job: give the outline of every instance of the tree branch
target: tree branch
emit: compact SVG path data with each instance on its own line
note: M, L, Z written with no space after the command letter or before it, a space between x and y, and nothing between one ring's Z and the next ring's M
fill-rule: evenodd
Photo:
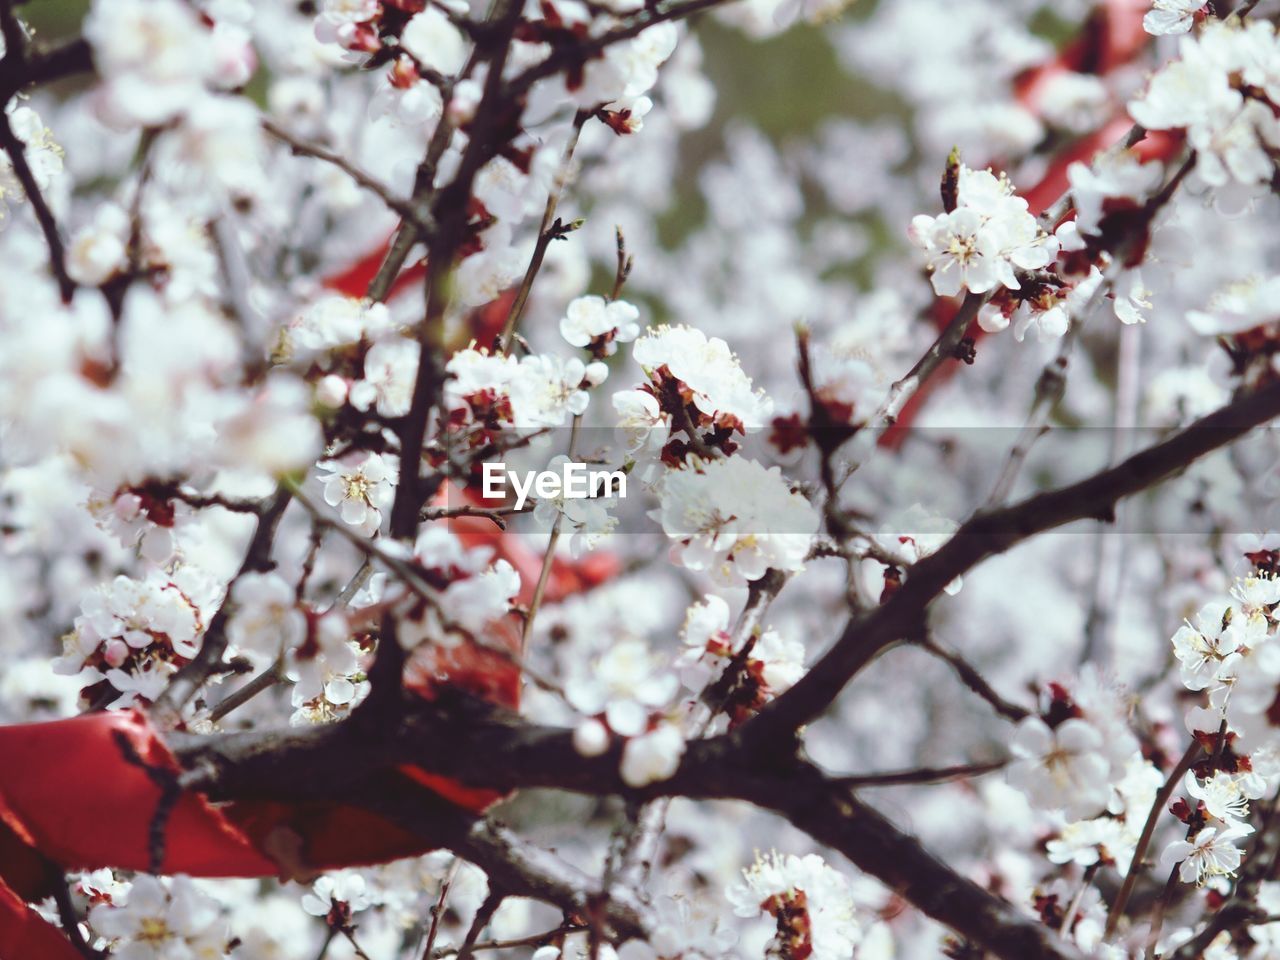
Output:
M921 630L929 603L950 583L986 559L1043 532L1083 519L1109 519L1117 502L1162 481L1207 454L1229 444L1280 414L1280 382L1273 382L1199 420L1167 440L1147 448L1115 466L1069 486L1036 495L1008 507L976 513L940 550L914 564L906 581L885 604L849 621L839 640L797 684L770 705L743 729L745 734L756 740L788 738L801 726L821 716L853 676L889 646Z
M70 303L75 291L76 285L67 272L65 250L56 220L41 191L25 155L25 145L13 131L7 114L0 104L0 146L8 155L14 171L30 203L48 248L51 271L58 286L63 303Z
M254 533L247 548L241 567L227 588L227 595L210 622L195 658L176 673L151 707L151 716L161 729L171 729L180 722L182 709L220 664L228 643L226 629L234 607L230 595L235 582L246 573L270 569L270 555L277 527L291 498L287 488L281 486L263 504Z
M411 200L399 197L385 184L359 168L340 154L322 145L297 137L273 121L265 118L261 125L266 133L288 145L295 155L311 157L333 165L345 173L360 186L376 195L390 209L415 228L418 238L429 238L434 228L429 211L420 208Z

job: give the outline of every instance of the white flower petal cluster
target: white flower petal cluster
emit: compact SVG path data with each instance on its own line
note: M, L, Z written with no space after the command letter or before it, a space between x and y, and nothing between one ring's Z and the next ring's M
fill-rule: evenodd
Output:
M359 649L351 640L350 629L344 616L339 611L331 611L309 623L305 642L286 651L285 674L295 682L291 692L292 705L297 709L291 719L293 724L326 722L339 716L367 692L368 684L364 681Z
M365 877L359 872L352 870L344 870L322 876L313 883L311 889L301 897L302 908L311 916L328 918L336 908L342 915L339 919L347 919L352 915L366 910L371 904Z
M1063 809L1069 817L1077 818L1095 813L1105 807L1110 797L1109 773L1111 765L1105 754L1103 734L1085 719L1071 718L1052 728L1037 715L1020 720L1010 747L1015 759L1008 772L1009 782L1025 793L1034 805L1046 809Z
M1184 882L1200 885L1215 878L1233 876L1240 865L1242 857L1240 848L1235 845L1235 841L1251 835L1255 829L1247 823L1233 823L1204 827L1188 840L1173 841L1163 850L1160 860L1161 870L1168 870L1178 865L1179 878Z
M428 582L419 586L432 601L427 604L417 592L406 596L406 609L397 634L399 642L408 650L431 644L452 648L467 636L482 635L487 628L510 612L512 603L520 588L520 576L507 560L493 560L493 549L487 546L469 547L443 524L429 524L420 531L414 547L413 559L429 572Z
M123 896L116 894L108 901L95 904L90 908L88 921L93 931L112 944L111 955L126 960L171 960L175 958L219 957L225 955L230 937L219 903L199 890L188 876L177 876L168 881L145 874L137 874Z
M672 541L675 557L689 569L708 571L719 582L730 584L759 579L770 568L786 571L801 570L819 526L819 514L801 494L793 492L777 467L768 468L746 457L725 457L670 472L663 480L660 508L652 514Z
M204 26L196 9L180 0L97 0L84 21L84 35L93 47L94 65L104 81L101 90L103 106L112 119L124 124L159 125L174 118L202 96L205 82L212 79L215 64L212 32Z
M450 377L445 386L445 396L450 408L462 414L468 422L526 432L562 426L585 411L589 403L587 369L581 358L564 358L549 354L533 354L517 360L509 355L494 354L474 347L454 353L446 366Z
M325 502L331 506L338 508L343 521L369 537L378 531L382 521L382 511L390 506L398 476L398 469L387 457L367 451L356 451L336 460L327 460L318 464Z
M1188 142L1197 154L1196 175L1210 186L1220 187L1232 181L1247 185L1269 183L1275 171L1274 151L1280 146L1280 122L1274 109L1280 102L1280 43L1274 25L1267 20L1252 18L1244 25L1214 20L1205 24L1199 33L1180 39L1180 56L1154 75L1146 91L1128 105L1133 120L1152 130L1186 129Z
M576 347L591 347L597 344L599 356L608 356L615 352L617 344L634 341L639 333L639 310L632 304L622 300L606 300L601 296L590 295L577 298L568 305L565 316L560 320L560 333L569 344Z
M610 511L618 507L618 498L604 495L604 490L598 489L588 497L568 497L562 487L560 493L554 496L540 499L533 511L534 518L548 530L559 521L561 533L568 533L571 556L576 558L601 546L617 526L618 520ZM546 471L561 475L568 464L575 461L565 455L558 455L548 462Z
M390 312L385 304L335 295L326 295L311 305L289 324L285 332L285 342L289 351L299 351L305 354L324 351L354 343L362 339L377 340L391 330Z
M639 639L626 639L611 646L593 661L573 665L565 690L569 703L584 716L602 718L612 732L627 737L639 737L649 729L651 718L671 704L678 691L678 679L665 660L651 651L647 643Z
M1206 7L1204 0L1153 0L1152 7L1143 17L1143 27L1148 33L1157 36L1186 33L1191 30L1196 15Z
M1174 655L1180 664L1182 682L1189 689L1197 691L1233 683L1242 655L1267 637L1267 623L1250 616L1237 616L1232 605L1226 601L1213 601L1206 604L1173 635L1172 642Z
M603 56L589 60L585 65L581 83L570 88L565 86L563 78L558 78L560 89L549 89L541 96L558 100L566 96L579 107L588 107L643 95L653 88L658 79L658 69L675 51L679 33L674 23L661 23L641 33L632 40L611 45L603 51ZM546 109L545 104L531 104L530 113Z
M909 234L913 242L926 253L934 292L941 296L954 296L965 290L974 293L985 293L1002 286L1012 290L1020 286L1015 271L1042 269L1052 263L1058 252L1058 241L1040 229L1025 200L1015 195L1013 186L1005 176L998 177L989 170L973 170L962 164L959 170L957 208L937 216L919 215L913 218Z
M621 761L620 774L624 782L632 787L637 788L669 779L677 770L686 748L685 740L676 724L661 721L655 728L638 736L628 739L624 747Z
M1131 150L1110 150L1097 154L1090 163L1076 161L1068 165L1067 174L1076 215L1072 229L1086 235L1096 235L1105 210L1112 208L1131 208L1147 200L1160 185L1163 177L1161 163L1143 163ZM1075 248L1069 240L1063 239L1063 248Z
M772 853L757 857L755 864L743 871L743 881L726 888L726 896L739 917L753 917L769 914L778 921L772 950L779 956L808 956L818 960L840 960L851 956L864 936L849 883L841 873L831 868L816 853L802 857Z
M648 330L633 346L633 357L649 377L659 395L668 378L676 383L682 399L694 405L703 416L715 424L743 429L754 429L763 426L773 411L773 402L761 391L755 390L740 361L723 339L708 336L700 330L683 325L675 326L662 325Z
M393 337L374 344L366 354L364 362L364 377L351 385L348 395L352 405L360 410L374 409L383 417L394 418L406 415L411 407L421 349L417 341L401 337Z
M1240 334L1280 319L1280 276L1264 277L1255 275L1229 284L1216 292L1203 310L1190 310L1186 315L1188 323L1197 334L1209 337Z
M696 694L718 679L741 653L741 643L735 646L730 630L730 613L727 601L716 595L708 595L688 609L681 635L685 648L675 663L684 686ZM757 635L744 665L747 675L760 685L759 698L752 706L759 706L767 699L788 689L803 675L805 652L804 643L781 635L769 627Z
M76 618L74 630L64 638L64 655L54 663L54 671L94 682L106 679L120 695L111 706L130 706L138 697L149 702L155 698L178 667L197 653L199 636L205 625L202 610L213 604L216 592L206 576L187 566L171 574L156 571L141 580L121 575L95 588L81 601L81 614Z
M670 434L670 415L663 412L659 401L650 391L643 389L616 391L611 400L616 418L616 427L629 454L639 459L656 456L667 442Z
M405 26L401 34L401 44L421 65L446 75L451 75L460 71L465 63L468 55L468 44L462 33L439 8L429 5L421 12L414 15Z
M306 638L308 629L307 617L299 605L295 588L276 572L263 573L249 572L234 581L230 595L235 607L227 628L229 641L242 653L255 658L263 665L273 662L287 651L300 646Z
M585 412L589 402L589 394L583 389L586 378L586 365L577 357L563 358L549 354L536 354L522 358L517 371L508 388L511 401L514 423L518 430L532 430L566 425L572 418Z

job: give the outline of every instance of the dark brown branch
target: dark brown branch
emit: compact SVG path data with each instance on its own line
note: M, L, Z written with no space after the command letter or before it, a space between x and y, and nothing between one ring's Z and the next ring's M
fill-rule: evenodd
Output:
M967 687L984 700L1000 715L1014 722L1019 721L1030 715L1031 711L1000 696L975 667L957 653L943 646L931 638L927 637L919 642L920 648L948 664Z
M1266 386L1201 419L1174 436L1080 482L1028 498L1009 507L976 513L939 551L915 564L903 586L882 606L850 620L838 641L795 686L775 701L743 729L752 739L784 739L822 714L854 675L891 645L922 630L928 605L947 585L985 560L1041 533L1083 519L1109 519L1117 501L1151 487L1209 453L1227 445L1280 414L1280 385L1280 381Z
M0 100L6 103L14 95L26 87L48 83L79 74L91 72L93 68L92 51L87 41L81 37L50 49L37 51L28 54L21 66L0 64Z
M879 787L932 784L976 777L1002 769L1007 765L1007 761L992 761L987 763L967 764L930 768L920 768L882 773L862 774L836 778L835 781L849 788Z
M761 754L735 736L692 742L674 778L637 791L620 781L618 746L601 757L583 758L573 748L571 731L529 725L497 710L457 704L447 718L438 703L397 719L392 732L349 722L324 727L203 737L173 734L167 740L189 772L183 785L205 791L211 800L245 799L315 800L318 783L334 788L331 773L337 763L347 775L335 788L376 780L368 774L410 761L469 783L507 789L520 785L557 787L596 795L616 794L637 801L676 795L699 799L732 798L776 811L909 900L927 914L1005 960L1079 960L1081 953L1059 941L1055 933L966 879L924 849L921 844L852 796L847 785L792 757ZM573 916L586 917L600 895L589 878L491 823L474 821L460 809L378 789L346 800L359 802L478 864L511 894L532 896L561 906ZM613 936L641 936L649 926L646 913L631 892L615 885L604 908Z
M36 181L34 174L25 156L25 145L13 131L7 115L0 105L0 146L8 155L14 171L30 203L48 248L51 271L58 285L63 303L70 303L75 291L76 285L67 272L65 249L56 220Z
M638 15L632 22L570 47L565 47L552 53L547 59L527 69L511 80L507 87L508 95L514 97L523 96L537 81L580 66L614 45L632 39L651 27L663 22L685 19L697 13L723 5L731 0L688 0L662 10L652 9Z

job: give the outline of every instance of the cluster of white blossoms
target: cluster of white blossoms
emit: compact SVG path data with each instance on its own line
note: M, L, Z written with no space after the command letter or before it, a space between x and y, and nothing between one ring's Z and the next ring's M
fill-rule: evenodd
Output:
M1280 56L1280 42L1274 25L1266 19L1251 19L1243 25L1215 20L1204 24L1198 32L1179 41L1179 56L1156 73L1145 92L1129 104L1129 111L1135 121L1152 130L1185 130L1189 145L1196 151L1196 175L1210 186L1223 186L1233 181L1246 186L1270 183L1275 171L1274 153L1280 146L1280 121L1275 114L1280 101L1280 73L1275 66Z
M205 894L187 876L177 876L168 881L141 873L122 889L113 882L114 895L90 908L88 919L90 926L110 946L111 956L125 960L165 960L178 957L220 957L226 955L231 938L219 901Z
M166 685L173 674L197 652L199 635L204 631L206 611L216 599L211 585L195 568L184 568L171 575L155 571L142 581L121 575L98 587L81 601L81 615L76 618L74 630L65 636L63 655L53 666L58 672L75 676L88 687L107 681L102 689L117 693L105 703L112 708L153 700Z
M392 330L391 314L385 304L337 295L326 295L312 303L285 328L282 347L290 353L299 352L309 355L357 343L362 339L376 341Z
M1017 272L1040 270L1052 263L1058 252L1058 239L1044 232L1029 211L1027 201L1016 194L1008 178L988 170L975 170L960 164L954 207L938 216L918 215L911 221L910 238L926 254L934 292L943 296L954 296L964 290L981 295L1002 286L1012 290L1022 285Z
M803 567L819 527L819 513L802 494L793 491L778 467L767 468L757 461L739 455L695 463L669 473L662 482L661 507L652 513L673 543L673 554L687 569L707 571L717 582L730 585L759 579L770 569L793 572Z
M425 572L422 583L416 583L404 591L405 614L396 638L407 649L433 645L449 648L469 637L480 636L511 611L511 604L520 587L520 577L508 561L494 558L492 547L467 547L463 540L442 526L429 526L420 531L411 557Z
M606 300L602 297L592 295L577 298L568 305L564 318L560 322L560 333L571 346L586 348L599 357L609 356L616 352L617 344L633 342L639 334L639 311L634 305L622 300Z
M1268 572L1256 572L1234 583L1227 598L1207 603L1173 635L1172 644L1184 687L1206 697L1207 705L1189 710L1186 727L1203 747L1204 759L1189 770L1183 784L1189 799L1173 810L1186 825L1185 838L1168 843L1161 860L1167 869L1176 866L1183 882L1201 884L1216 883L1235 874L1243 856L1238 842L1255 831L1249 820L1249 803L1263 796L1279 769L1270 714L1280 685L1280 665L1277 661L1275 609L1280 602L1280 581ZM1270 566L1264 554L1249 554L1249 558Z
M246 573L234 581L230 598L235 607L226 632L235 652L249 659L258 671L279 668L292 683L291 694L295 722L330 717L352 707L366 691L359 647L351 640L351 628L341 610L313 611L300 600L297 589L276 573Z
M801 642L783 636L774 628L767 628L752 638L735 638L730 629L730 611L727 602L717 595L708 595L688 609L681 634L685 648L676 662L681 681L692 693L699 695L726 674L736 658L742 658L742 680L723 706L733 722L742 720L774 696L786 691L803 675L805 648Z
M695 426L711 426L740 431L762 427L773 410L772 401L760 390L754 389L751 380L725 341L688 326L661 326L647 331L634 345L632 356L649 377L649 386L662 405L668 405L667 391L671 391L697 418Z
M809 957L815 960L840 960L854 955L862 938L862 929L848 882L841 873L831 868L815 853L803 857L771 853L757 858L755 864L743 871L743 881L727 888L726 894L737 915L752 918L766 913L776 921L776 932L767 952L780 957Z
M1143 27L1147 32L1157 36L1186 33L1191 30L1197 15L1203 12L1207 4L1202 0L1153 0L1151 8L1143 17Z
M479 435L505 429L527 432L563 426L587 409L590 397L586 388L591 386L586 365L577 357L562 357L552 354L533 354L519 359L509 354L494 354L482 348L473 347L454 353L446 366L450 377L445 388L445 397L465 427L477 427Z
M338 509L342 520L368 536L378 531L382 523L382 511L390 507L398 474L394 464L382 455L366 451L356 451L337 460L322 461L318 465L325 503Z
M1138 742L1128 727L1121 692L1087 674L1073 691L1054 683L1047 688L1043 710L1020 720L1010 746L1014 760L1009 769L1009 782L1025 793L1032 805L1047 810L1061 810L1074 821L1103 812L1114 800L1111 785L1125 778L1138 751Z
M1277 377L1280 50L1270 4L898 0L845 14L841 0L733 0L707 14L754 39L803 19L816 27L769 50L768 57L819 44L819 85L884 91L837 116L808 82L714 85L754 50L721 29L704 45L671 3L563 0L518 4L509 46L461 0L93 0L80 44L56 53L41 4L12 4L37 68L86 74L51 90L35 79L3 108L54 222L51 230L0 150L0 707L5 724L152 704L209 639L227 643L214 673L178 712L192 735L341 722L365 703L379 644L397 643L407 695L473 695L562 730L638 792L686 774L697 741L750 726L857 617L872 617L931 555L963 556L954 522L988 494L991 463L952 428L1022 421L1033 370L1009 340L1054 341L1104 302L1126 328L1093 324L1075 346L1060 422L1180 426ZM1280 587L1264 549L1235 587L1214 551L1273 505L1272 449L1258 443L1224 466L1193 467L1141 506L1213 533L1196 544L1140 535L1129 513L1123 560L1090 550L1027 544L955 579L929 613L938 644L899 643L801 735L806 753L837 777L890 781L858 795L1016 909L1006 913L1106 960L1148 953L1147 887L1177 873L1167 904L1162 956L1201 931L1248 854L1280 775ZM816 844L765 810L676 800L666 810L653 871L636 893L654 923L651 943L610 944L523 896L505 897L474 945L522 941L535 959L867 960L995 952L985 943L939 944L939 927L852 865L815 857ZM485 873L442 854L320 874L279 831L269 842L301 885L96 872L68 879L91 948L129 960L420 956L434 915L433 955L459 952L489 891ZM586 867L608 864L621 804L524 790L509 809L522 834ZM626 497L539 496L533 511L474 493L486 462L562 467L566 449L631 481ZM1273 960L1280 955L1279 884L1263 883L1252 916L1208 946L1209 960ZM971 333L920 382L906 376L968 293L983 301ZM1023 478L1043 487L1080 476L1044 443ZM989 680L992 713L927 656L952 648L961 678ZM967 759L975 778L945 785L900 782ZM1103 943L1113 893L1132 870L1137 892ZM971 165L952 163L938 212L936 158L954 144ZM1190 771L1162 790L1186 744L1180 721L1189 697ZM839 502L813 480L819 454L830 454ZM49 267L61 237L70 285Z

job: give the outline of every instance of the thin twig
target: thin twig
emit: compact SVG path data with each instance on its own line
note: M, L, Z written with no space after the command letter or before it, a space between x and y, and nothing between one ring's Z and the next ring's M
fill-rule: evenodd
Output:
M424 960L432 957L435 943L439 933L441 920L443 916L451 886L460 868L462 861L456 856L452 861L441 883L440 890L435 903L430 912L430 922L422 955Z
M489 893L478 909L467 933L457 953L458 960L469 960L473 953L479 937L494 915L506 896L501 888L491 883Z
M1029 412L985 505L987 509L998 507L1005 503L1034 445L1048 430L1048 420L1064 396L1071 356L1081 330L1112 286L1120 268L1114 263L1103 276L1078 315L1068 317L1069 328L1060 341L1054 358L1044 366L1035 386L1034 398Z
M920 648L948 664L967 687L984 700L1000 715L1016 723L1031 715L1031 711L1000 696L976 668L958 653L945 647L927 635L917 643Z
M931 784L978 777L1004 768L1009 761L1001 760L980 763L928 768L919 768L889 772L853 775L834 779L844 786L855 789L870 787L881 787Z
M1108 940L1115 934L1139 875L1143 868L1145 856L1159 818L1182 779L1201 753L1201 743L1193 738L1192 743L1170 773L1165 782L1157 793L1135 846L1129 868L1109 911L1103 939Z
M67 272L65 248L56 220L41 191L25 155L25 145L13 131L7 114L0 106L0 146L9 156L13 170L32 206L36 219L43 234L48 248L51 271L57 283L63 303L70 303L74 295L76 285Z
M961 303L955 315L929 348L905 375L892 385L886 397L869 423L875 429L895 424L899 415L908 402L948 358L954 358L955 349L987 299L986 295L969 293Z
M284 679L283 662L278 659L275 663L230 694L211 711L210 720L216 723L263 692L271 688Z
M583 127L590 116L589 111L579 111L575 116L570 135L563 152L559 169L549 192L538 234L530 261L508 313L500 338L500 351L505 354L509 352L513 338L523 317L534 282L541 268L547 249L552 241L563 234L555 215L562 194L571 173L573 156Z
M558 511L550 531L538 579L524 619L520 647L522 656L527 652L529 640L532 636L533 625L540 608L550 576L560 535L564 515L562 511ZM580 413L573 418L567 454L571 461L574 457L581 421Z
M564 924L552 930L515 939L483 941L475 943L472 947L472 952L477 952L516 949L522 947L539 947L547 945L569 934L583 931L586 927L570 924ZM440 960L458 953L458 947L444 947L431 954L429 960ZM424 960L429 959L424 955Z
M389 187L354 164L341 154L322 145L296 136L270 119L262 119L262 128L270 135L288 145L295 155L311 157L332 165L339 169L360 186L374 194L390 209L415 228L419 240L428 238L435 229L429 211L419 207L411 200L397 196Z

